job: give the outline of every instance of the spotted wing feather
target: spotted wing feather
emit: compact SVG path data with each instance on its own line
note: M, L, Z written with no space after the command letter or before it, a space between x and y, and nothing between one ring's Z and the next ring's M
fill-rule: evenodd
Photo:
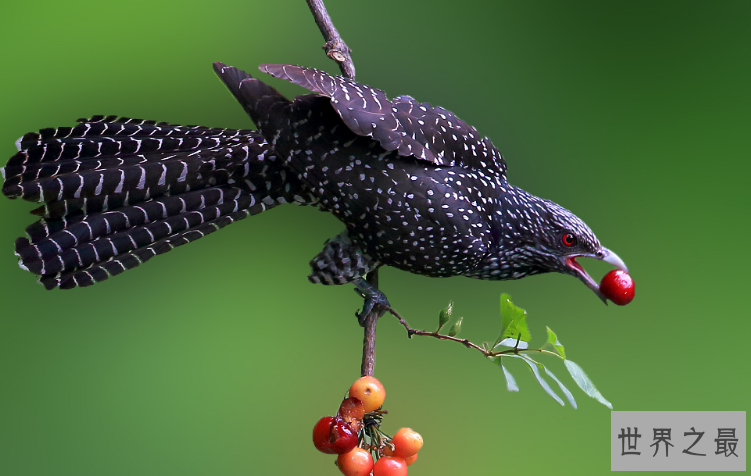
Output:
M287 80L319 94L330 98L332 105L348 128L358 135L372 137L386 150L396 150L400 156L410 156L440 166L451 166L458 165L472 169L481 169L486 173L495 174L505 179L506 165L501 155L488 138L482 136L472 127L447 110L424 103L419 103L409 96L400 96L390 101L383 91L357 83L348 78L330 75L316 69L290 65L276 65L266 64L260 66L260 70L276 77Z

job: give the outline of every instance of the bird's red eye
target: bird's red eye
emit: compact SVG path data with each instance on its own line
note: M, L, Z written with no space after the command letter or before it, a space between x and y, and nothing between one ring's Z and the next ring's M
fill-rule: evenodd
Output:
M573 234L567 233L562 236L562 241L564 245L570 247L575 245L577 241L576 237Z

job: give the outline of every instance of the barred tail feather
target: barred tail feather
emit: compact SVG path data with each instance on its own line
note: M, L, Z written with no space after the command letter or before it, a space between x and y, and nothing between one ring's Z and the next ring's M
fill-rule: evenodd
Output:
M21 267L41 276L39 281L48 289L59 287L64 289L90 285L137 266L154 256L195 240L240 219L262 212L282 202L232 187L214 187L175 196L163 197L118 210L79 217L72 223L40 221L28 238L19 238L15 246Z
M263 131L270 120L279 107L285 107L291 102L272 87L253 77L244 71L221 63L217 62L212 65L216 73L260 130Z
M269 145L258 132L247 130L213 129L197 126L183 126L110 116L95 116L74 127L47 129L24 135L17 144L19 150L2 170L5 180L2 190L6 196L39 202L43 205L32 212L43 217L26 228L27 236L16 240L16 252L21 267L40 276L39 281L48 289L91 285L139 265L154 256L204 236L235 221L287 202L312 204L313 200L303 189L296 177L288 176Z
M54 275L42 275L38 281L49 290L58 287L62 289L89 286L144 263L152 257L166 252L178 246L191 242L238 220L255 213L250 210L242 210L205 223L197 227L171 236L135 250L115 256L106 261L94 264L82 269L77 269Z
M81 119L78 126L43 130L23 136L18 145L20 150L8 162L4 169L5 182L2 191L8 197L46 203L67 200L80 200L107 195L144 192L145 197L153 197L169 191L170 186L193 181L191 189L204 184L194 183L207 173L224 171L226 177L240 162L236 160L236 151L254 146L263 150L265 142L258 133L248 130L213 129L196 126L182 126L125 118L95 116L90 119Z

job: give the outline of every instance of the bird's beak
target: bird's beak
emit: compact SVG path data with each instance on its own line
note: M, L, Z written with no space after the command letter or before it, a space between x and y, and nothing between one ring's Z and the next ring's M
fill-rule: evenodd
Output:
M620 257L609 249L603 247L596 257L614 266L618 269L622 270L628 273L628 269L626 265Z
M607 299L600 291L599 286L586 272L579 263L576 262L576 258L583 256L598 259L606 262L624 271L628 272L627 266L619 256L613 252L603 247L600 251L594 254L587 254L569 255L562 258L564 265L573 270L575 275L588 287L607 305Z

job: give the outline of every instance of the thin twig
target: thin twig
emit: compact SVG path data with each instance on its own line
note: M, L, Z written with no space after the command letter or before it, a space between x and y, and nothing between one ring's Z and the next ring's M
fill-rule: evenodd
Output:
M419 330L411 328L404 318L391 308L388 308L387 311L394 315L407 331L409 339L414 335L423 336L428 336L436 338L440 340L445 340L457 342L468 348L477 350L485 356L490 358L507 354L518 354L524 352L538 352L553 355L560 357L558 354L544 349L520 349L516 347L507 350L499 351L494 351L486 349L473 343L467 339L463 339L452 336L441 334L437 331L430 332L430 331Z
M323 0L307 0L308 5L323 36L326 42L323 47L326 55L338 63L343 75L351 79L355 79L355 68L350 55L350 49L342 39L334 25L324 5Z

